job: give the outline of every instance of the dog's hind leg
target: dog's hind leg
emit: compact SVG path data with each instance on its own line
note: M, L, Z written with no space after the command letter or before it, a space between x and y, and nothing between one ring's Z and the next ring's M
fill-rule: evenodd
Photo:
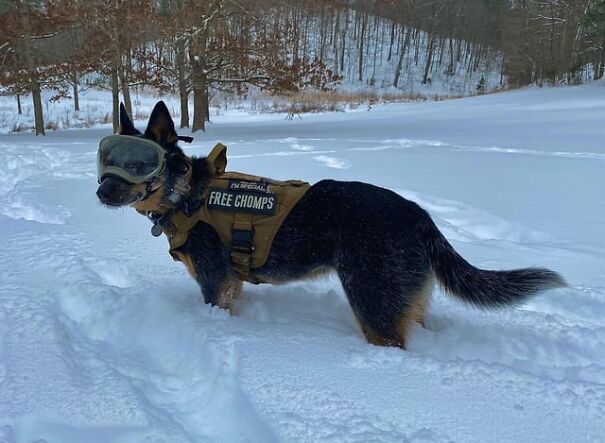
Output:
M366 324L364 324L358 315L354 313L354 316L367 342L374 345L381 346L388 346L388 345L384 338L378 333Z
M384 263L375 262L378 266L383 265L378 273L360 272L365 267L356 266L352 268L345 265L337 268L342 284L354 313L368 342L376 345L405 347L409 329L414 322L423 322L424 314L433 285L428 268L422 272L414 273L388 272L390 267Z
M426 311L431 296L434 283L432 276L430 276L417 292L415 292L408 295L409 302L400 317L395 326L397 336L401 339L404 344L410 330L414 322L419 323L422 327L426 329L425 319Z
M420 324L422 328L427 329L426 320L426 312L432 295L432 291L434 286L434 278L432 274L423 287L419 292L417 297L413 301L414 305L409 308L412 312L412 316L415 316L414 320Z

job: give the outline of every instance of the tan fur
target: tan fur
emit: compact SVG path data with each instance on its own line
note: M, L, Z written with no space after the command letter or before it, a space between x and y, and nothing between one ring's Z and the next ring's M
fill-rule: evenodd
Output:
M174 253L177 257L185 266L190 275L197 281L198 278L191 256L185 253L181 252L177 252L175 251Z
M406 339L410 328L414 322L418 322L425 329L425 316L432 292L434 284L434 278L432 275L425 283L413 298L407 310L396 323L395 330L396 338L385 338L375 331L361 323L357 317L355 317L367 341L371 344L382 346L396 346L405 349Z
M401 345L393 340L386 339L379 334L371 328L365 325L360 321L358 317L354 315L354 317L363 333L368 343L379 346L398 346L402 347Z
M240 299L242 295L243 289L243 281L239 280L235 280L232 284L232 294L231 296L232 300Z
M149 211L153 212L158 210L163 201L163 192L160 188L164 185L162 183L158 183L158 184L152 187L152 191L155 191L151 196L144 200L135 202L130 205L140 211L146 212ZM132 185L132 193L136 195L144 195L145 191L146 184L142 183L140 184Z
M426 311L430 302L431 297L433 288L435 283L435 277L431 276L423 286L417 297L413 301L414 306L412 308L410 313L411 321L415 321L421 325L422 327L426 329L426 323L425 321Z
M418 293L414 295L412 301L398 322L395 328L397 336L400 342L399 346L405 349L405 347L407 336L411 327L414 322L419 322L424 328L425 326L424 320L427 307L431 297L434 284L434 277L430 276L427 280L418 292Z
M217 305L221 307L230 311L232 307L232 303L234 299L238 299L241 295L242 290L243 282L237 279L228 279L221 285L220 289L220 293L217 301Z
M164 115L160 115L157 119L154 126L150 128L154 139L159 142L164 141L168 143L175 143L178 139L172 133L169 129L172 123Z
M362 330L367 341L371 344L379 346L392 346L397 344L391 342L391 340L384 339L384 338L370 328L362 326Z

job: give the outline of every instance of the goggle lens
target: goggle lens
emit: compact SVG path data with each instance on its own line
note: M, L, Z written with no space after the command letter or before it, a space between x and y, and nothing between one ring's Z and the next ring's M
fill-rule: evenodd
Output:
M104 173L116 173L123 178L134 183L141 182L145 180L158 172L161 168L163 160L163 150L153 142L143 139L127 136L109 136L101 141L98 154L99 180Z
M100 161L105 166L112 166L120 168L135 176L143 176L151 173L158 167L159 161L159 152L148 146L127 140L119 143L111 143L101 146L100 151Z

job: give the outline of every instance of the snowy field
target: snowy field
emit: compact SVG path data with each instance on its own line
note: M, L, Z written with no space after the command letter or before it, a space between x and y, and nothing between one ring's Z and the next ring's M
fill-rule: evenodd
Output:
M461 254L477 266L496 269L540 265L562 272L571 287L547 292L522 307L489 313L471 309L437 291L429 311L428 329L413 329L408 351L372 346L363 341L337 278L280 286L247 286L234 316L204 304L199 290L182 265L169 258L166 239L149 235L150 223L130 209L110 210L97 204L95 161L98 140L110 132L109 126L51 132L44 138L25 133L0 136L0 442L333 442L604 442L605 436L605 82L571 88L533 89L451 101L382 105L346 113L312 115L286 122L283 115L222 115L185 150L189 154L205 154L219 140L229 146L230 169L280 178L362 180L392 189L424 206Z

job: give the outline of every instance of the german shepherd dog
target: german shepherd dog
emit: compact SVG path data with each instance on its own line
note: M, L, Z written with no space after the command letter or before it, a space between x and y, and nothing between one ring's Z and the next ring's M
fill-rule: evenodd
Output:
M424 326L424 317L434 283L435 277L447 293L479 308L497 308L520 303L536 292L567 285L559 274L545 268L531 268L503 271L484 270L473 266L458 254L438 229L427 212L418 205L389 190L365 183L322 180L311 187L292 210L278 231L267 261L262 267L251 269L251 275L264 281L279 283L310 277L328 271L335 271L339 277L353 311L368 342L376 345L405 347L409 328L415 321ZM210 177L206 157L188 159L179 147L173 121L164 103L159 101L153 110L145 133L141 134L133 124L122 105L120 111L120 134L155 140L168 153L165 171L150 183L131 184L120 178L110 176L103 179L96 192L102 204L113 207L129 205L141 211L154 211L164 203L176 180L187 171L187 165L192 164L191 191L179 204L184 205L202 194ZM210 225L200 222L189 233L188 240L178 251L178 256L198 283L206 303L228 308L232 297L237 296L241 286L232 267L229 254L218 235Z

